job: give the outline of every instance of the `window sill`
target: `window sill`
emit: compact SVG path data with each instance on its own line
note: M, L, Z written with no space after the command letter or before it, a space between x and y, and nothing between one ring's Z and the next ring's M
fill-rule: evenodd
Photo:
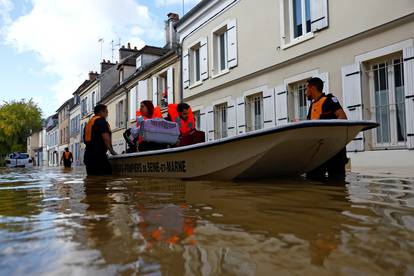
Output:
M229 73L230 71L230 69L228 68L224 70L223 70L216 74L214 75L213 73L212 79L214 79L220 77Z
M304 42L311 39L315 36L313 32L310 32L300 37L296 38L285 45L282 41L282 44L281 49L285 50L296 45ZM283 38L282 39L283 41Z
M197 87L203 84L203 82L201 81L197 81L199 82L196 82L190 85L189 88L190 89L192 89Z

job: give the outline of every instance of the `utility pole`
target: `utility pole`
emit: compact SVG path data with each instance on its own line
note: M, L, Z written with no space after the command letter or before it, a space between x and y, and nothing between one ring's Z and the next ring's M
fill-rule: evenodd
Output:
M101 38L97 41L100 43L100 53L101 57L100 55L100 59L102 62L103 54L103 44L104 40L105 39Z
M182 0L182 16L184 16L185 10L185 0Z

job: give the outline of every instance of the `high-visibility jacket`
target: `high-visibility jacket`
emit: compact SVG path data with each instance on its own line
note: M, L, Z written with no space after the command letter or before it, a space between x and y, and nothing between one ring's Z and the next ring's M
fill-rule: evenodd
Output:
M96 120L102 118L101 116L97 116L95 115L90 119L85 127L84 136L84 140L85 144L91 142L92 138L92 129L94 125ZM107 122L108 128L110 131L110 127L108 123Z
M64 159L66 160L70 160L71 153L70 152L66 152L65 150L64 155Z
M323 113L323 106L327 98L326 96L322 96L320 99L315 102L312 103L311 110L311 120L319 120L321 116Z
M136 124L138 128L140 124L143 120L159 118L163 118L162 115L162 113L160 107L156 106L158 107L154 107L154 111L152 117L147 117L142 115L140 111L136 111Z
M170 119L172 122L176 122L179 126L181 135L185 135L189 133L192 129L195 129L195 120L194 115L190 107L188 111L189 112L188 117L189 118L185 121L180 117L177 109L178 105L176 104L169 104L168 107L168 112Z

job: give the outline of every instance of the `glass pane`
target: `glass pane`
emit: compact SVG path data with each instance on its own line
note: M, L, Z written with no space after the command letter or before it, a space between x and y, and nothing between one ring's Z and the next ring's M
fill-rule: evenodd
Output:
M224 33L219 36L220 54L220 70L222 70L226 69L226 33Z
M303 35L302 24L302 5L301 0L293 0L293 10L294 16L293 14L294 22L294 37L296 38Z
M311 19L310 4L310 0L305 0L306 17L306 31L307 33L311 31Z
M375 91L375 103L376 119L380 126L376 129L377 135L377 142L382 144L391 142L390 125L389 97L388 84L388 76L387 69L384 63L379 65L378 70L374 71Z
M199 81L201 79L200 68L200 50L198 49L196 50L195 51L195 77L196 81Z
M404 142L406 139L406 127L405 101L404 84L403 69L403 65L402 60L394 60L395 95L396 106L397 134L397 142Z

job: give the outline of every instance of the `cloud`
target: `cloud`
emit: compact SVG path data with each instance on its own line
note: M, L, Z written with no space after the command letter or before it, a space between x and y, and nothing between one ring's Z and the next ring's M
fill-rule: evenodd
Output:
M176 5L182 5L183 1L184 0L156 0L156 5L162 7ZM186 0L184 1L185 5L194 4L199 2L202 0Z
M14 7L13 3L9 0L0 0L0 25L3 24L8 24L11 22L10 13L14 8Z
M59 103L63 102L71 96L73 92L82 82L87 77L87 73L91 70L99 71L99 62L101 58L101 53L99 39L103 37L103 57L109 59L112 54L110 42L122 38L123 45L130 41L133 46L142 47L145 39L162 40L163 36L163 25L155 20L146 6L140 4L133 0L116 1L106 0L31 0L32 9L26 14L7 24L3 31L3 37L6 43L21 52L33 52L37 55L44 66L44 72L58 79L52 88ZM8 0L0 0L1 5L9 7ZM115 57L119 56L115 51Z

